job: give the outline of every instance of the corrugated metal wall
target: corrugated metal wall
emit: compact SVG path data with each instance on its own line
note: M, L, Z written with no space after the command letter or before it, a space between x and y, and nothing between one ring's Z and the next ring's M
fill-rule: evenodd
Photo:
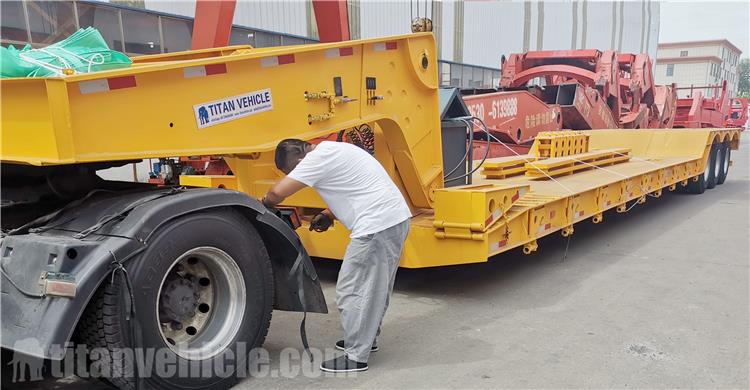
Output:
M407 1L390 2L384 1L358 1L360 5L360 14L361 38L371 38L389 35L397 35L410 33L410 8L411 4ZM421 5L424 7L424 0Z
M308 11L309 1L291 0L237 0L233 24L304 36L309 35L308 26ZM146 0L145 5L147 9L186 16L194 17L195 9L195 0L181 1Z
M500 68L500 55L509 53L522 51L525 39L524 32L524 12L526 5L520 2L506 2L500 5L500 2L468 1L464 5L464 19L455 21L458 28L463 27L463 62L497 68ZM447 56L451 52L443 52L443 59L454 60Z
M511 2L466 0L464 6L464 19L455 23L459 28L463 27L463 62L486 66L498 67L500 55L529 50L553 50L591 48L603 50L613 49L625 52L647 52L655 59L658 34L659 12L659 2L649 0L608 2L586 1L569 1ZM450 51L443 50L442 59L452 60ZM443 2L444 9L454 9L452 2Z
M570 0L529 2L498 0L405 0L393 1L371 0L350 0L351 20L353 37L367 38L408 33L410 29L410 19L418 15L434 16L437 8L436 27L439 31L440 59L498 68L501 55L528 50L550 50L583 48L612 49L628 52L647 52L655 59L659 24L659 4L656 0L611 1ZM234 19L235 24L300 35L310 36L314 30L311 24L309 0L239 0ZM146 8L193 17L195 0L176 1L146 0Z

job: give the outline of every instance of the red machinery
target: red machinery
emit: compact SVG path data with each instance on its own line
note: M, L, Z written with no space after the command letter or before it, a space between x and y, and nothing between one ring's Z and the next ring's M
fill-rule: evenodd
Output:
M675 128L714 128L723 127L726 121L729 117L729 100L727 96L727 84L725 80L721 85L700 86L698 87L693 86L677 88L677 90L689 90L690 92L687 98L681 98L677 100L677 107L674 125ZM707 98L703 96L702 90L709 90L713 91L713 97Z
M652 73L653 64L648 54L618 54L618 60L620 75L620 97L622 102L619 120L621 128L672 128L675 114L677 97L674 85L655 85Z
M506 143L514 143L513 149L526 149L538 132L558 129L655 128L671 127L675 111L676 94L672 86L657 86L653 84L652 61L647 54L619 54L613 51L583 50L565 50L561 51L535 51L522 54L512 54L507 61L503 58L500 91L465 91L464 100L472 114L482 119L494 136ZM492 145L490 156L504 156L514 153L501 145ZM486 144L478 143L475 156L482 158Z
M748 98L732 98L729 105L730 109L730 113L728 118L725 123L725 127L736 127L745 128L748 120Z

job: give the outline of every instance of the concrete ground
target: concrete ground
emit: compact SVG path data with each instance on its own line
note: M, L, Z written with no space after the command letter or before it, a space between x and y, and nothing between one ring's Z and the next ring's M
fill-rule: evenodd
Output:
M557 235L541 241L538 253L527 257L516 250L483 264L419 270L400 270L379 343L381 350L370 357L370 370L348 378L322 374L316 369L307 376L250 378L240 383L236 389L299 388L654 388L748 388L749 352L749 241L750 195L748 137L744 137L740 152L733 154L734 163L726 183L701 195L666 194L624 214L608 213L603 224L577 226L564 259L566 240ZM312 347L329 348L342 336L335 304L335 283L339 263L320 259L316 264L332 314L308 316L307 331ZM278 369L280 352L287 347L299 348L299 313L275 312L266 344L271 356L271 373Z
M400 270L379 343L381 350L371 356L369 371L343 377L319 372L319 360L299 368L299 357L292 355L290 372L280 362L299 350L299 313L275 312L265 346L271 354L268 375L242 380L235 389L310 388L748 388L749 353L750 190L748 137L744 137L740 152L735 154L728 182L699 196L684 194L666 194L660 199L653 199L623 215L608 212L602 225L578 224L565 256L566 240L556 234L541 241L538 253L526 257L517 250L482 264L419 270ZM335 284L339 262L319 259L316 263L331 313L308 315L307 332L312 348L329 349L342 336L335 304ZM54 382L38 382L26 389L99 389L96 383L70 378ZM290 377L298 369L302 374Z

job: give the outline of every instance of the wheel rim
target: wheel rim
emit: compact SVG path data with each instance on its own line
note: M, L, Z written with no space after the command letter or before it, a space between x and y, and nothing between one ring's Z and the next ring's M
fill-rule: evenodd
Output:
M225 252L215 247L197 247L186 252L175 260L164 277L160 286L156 308L159 330L167 346L180 357L191 360L205 360L223 352L234 340L243 321L246 298L246 289L242 273L234 259Z

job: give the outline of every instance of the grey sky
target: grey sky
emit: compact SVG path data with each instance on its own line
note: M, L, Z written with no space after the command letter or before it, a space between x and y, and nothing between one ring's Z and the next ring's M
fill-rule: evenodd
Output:
M660 34L659 39L660 43L698 40L727 39L742 50L742 57L750 57L750 0L740 1L662 1L660 8Z

